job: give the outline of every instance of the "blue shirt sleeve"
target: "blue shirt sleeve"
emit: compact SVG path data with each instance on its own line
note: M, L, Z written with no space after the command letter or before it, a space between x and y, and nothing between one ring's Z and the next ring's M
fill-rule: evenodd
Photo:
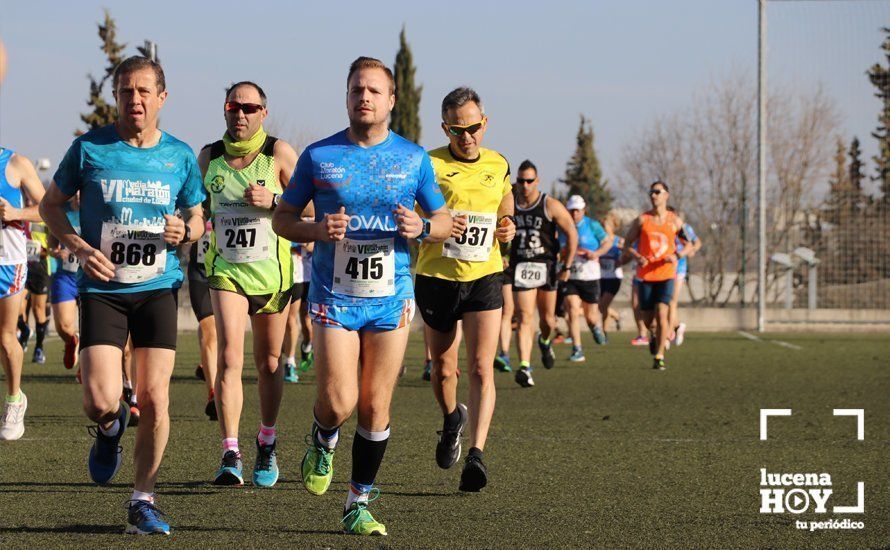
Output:
M601 224L597 221L594 220L590 225L594 236L601 244L605 241L608 236Z
M682 230L681 236L690 243L694 243L698 240L697 236L695 232L690 224L684 224Z
M301 209L306 206L313 197L315 188L312 179L312 162L310 150L306 149L300 156L297 163L296 168L287 186L280 199L297 208Z
M429 155L424 151L420 166L418 186L416 193L415 199L426 213L429 213L445 206L445 201L438 183L435 178L434 172Z
M176 208L191 208L203 202L206 198L206 194L198 165L197 160L193 152L188 151L186 155L185 180L183 185L177 197Z
M82 147L81 142L78 138L69 148L54 174L53 179L60 190L67 196L71 196L81 189L82 185L82 181L80 176L81 170L81 153Z

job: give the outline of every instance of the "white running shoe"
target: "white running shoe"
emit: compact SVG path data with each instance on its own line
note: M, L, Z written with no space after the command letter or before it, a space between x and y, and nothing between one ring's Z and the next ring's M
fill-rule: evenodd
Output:
M24 419L27 406L27 398L24 393L20 389L21 399L18 403L5 403L3 418L0 424L0 440L19 440L25 432Z
M685 339L685 333L686 327L685 323L680 323L676 331L676 336L675 343L678 347L682 345Z

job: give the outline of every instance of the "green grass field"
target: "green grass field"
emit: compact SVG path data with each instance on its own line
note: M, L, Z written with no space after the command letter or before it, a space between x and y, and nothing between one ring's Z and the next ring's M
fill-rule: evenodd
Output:
M536 388L520 389L507 374L497 373L498 403L485 457L492 479L482 494L466 495L458 492L459 467L444 472L435 465L434 449L441 418L427 383L421 382L422 341L415 333L406 358L409 369L395 395L392 436L378 481L383 495L371 508L389 529L390 537L368 541L339 534L338 521L349 476L354 419L345 426L330 493L316 498L302 489L298 469L310 423L314 389L311 371L298 385L287 385L280 420L279 462L283 478L274 489L220 489L208 483L220 460L218 428L203 415L204 385L192 376L197 357L196 335L183 333L171 392L172 434L158 484L158 505L171 516L172 543L191 546L302 547L392 546L397 547L870 547L890 545L890 494L888 446L890 439L890 343L885 335L783 334L752 342L735 333L691 335L684 346L669 353L667 372L652 371L646 350L628 346L629 334L614 334L612 344L598 348L586 341L587 364L568 364L569 346L557 346L558 361L553 371L535 369ZM0 543L4 548L73 546L104 547L130 542L122 533L132 477L132 432L124 436L124 465L111 487L92 486L85 467L90 440L81 408L81 389L60 365L61 348L57 340L48 347L49 362L44 367L26 363L23 387L30 399L24 440L0 443ZM770 473L830 472L834 491L827 513L760 515L760 471L764 466ZM241 434L248 480L254 457L252 443L259 417L254 374L247 368ZM833 518L864 521L865 530L809 532L795 529L795 522ZM771 419L768 441L759 441L760 408L793 408L793 417ZM830 505L855 505L857 480L865 482L865 515L832 515ZM855 418L832 417L833 408L865 408L865 441L856 441ZM770 338L801 346L801 350L774 345Z

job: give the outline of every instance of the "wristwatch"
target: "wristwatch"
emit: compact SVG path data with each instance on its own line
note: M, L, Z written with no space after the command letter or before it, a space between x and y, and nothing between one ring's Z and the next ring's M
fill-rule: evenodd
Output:
M422 241L430 235L431 229L431 223L429 219L425 218L421 218L422 222L423 222L422 226L422 230L420 234L415 239L419 241Z
M270 208L270 210L274 210L279 204L280 203L281 195L279 194L273 194L272 204Z

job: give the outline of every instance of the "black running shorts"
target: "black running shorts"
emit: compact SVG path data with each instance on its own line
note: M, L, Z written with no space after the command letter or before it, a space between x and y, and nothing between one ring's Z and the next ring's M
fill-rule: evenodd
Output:
M565 296L575 295L579 296L584 303L591 304L598 303L600 295L600 280L594 280L590 281L574 280L565 281Z
M615 296L617 295L621 287L622 279L614 278L608 279L600 279L600 285L601 295L608 294Z
M38 262L29 262L26 282L25 287L30 293L40 295L48 294L50 279L45 260Z
M162 289L131 293L80 293L80 349L95 345L110 345L123 349L127 342L128 334L132 335L134 348L161 348L175 350L177 341L177 317L178 289Z
M425 324L440 332L450 332L464 313L499 309L503 306L502 283L504 276L499 272L471 281L453 281L432 277L417 275L415 281L415 292L417 304Z

